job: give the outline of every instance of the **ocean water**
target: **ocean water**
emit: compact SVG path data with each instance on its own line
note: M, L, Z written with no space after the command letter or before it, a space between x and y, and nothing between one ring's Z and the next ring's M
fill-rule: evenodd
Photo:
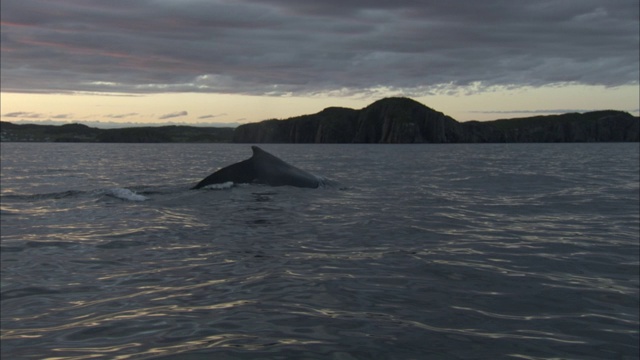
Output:
M640 151L638 143L574 144L320 145L263 145L266 150L296 166L335 182L319 190L242 184L204 190L188 189L215 169L250 157L250 146L238 144L95 144L1 143L1 359L539 359L637 359L639 355L639 281Z

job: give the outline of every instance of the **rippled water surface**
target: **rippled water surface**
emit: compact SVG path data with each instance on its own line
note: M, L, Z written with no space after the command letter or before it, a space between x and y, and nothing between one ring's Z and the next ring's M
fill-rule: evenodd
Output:
M337 182L333 186L317 189L244 185L214 190L188 190L215 169L250 157L249 145L2 143L1 353L3 359L256 359L464 359L489 358L638 359L639 316L639 144L360 145L263 145L264 149L301 168Z

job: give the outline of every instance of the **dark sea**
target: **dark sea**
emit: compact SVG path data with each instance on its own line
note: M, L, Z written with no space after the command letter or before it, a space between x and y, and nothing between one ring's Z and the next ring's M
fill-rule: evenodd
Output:
M316 189L239 184L200 190L188 189L216 169L252 156L249 144L107 144L1 143L1 359L447 359L639 359L640 200L639 143L546 144L296 145L265 144L261 147L293 165L331 180L332 185Z

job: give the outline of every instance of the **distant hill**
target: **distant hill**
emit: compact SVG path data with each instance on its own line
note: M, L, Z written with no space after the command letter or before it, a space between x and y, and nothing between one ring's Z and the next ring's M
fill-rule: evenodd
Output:
M332 107L315 114L294 117L284 120L268 120L257 123L244 124L236 128L232 141L239 143L480 143L503 142L638 142L640 138L640 119L625 112L611 110L590 112L582 114L578 113L498 120L484 122L472 121L462 123L411 99L398 97L379 100L360 110Z
M140 127L113 129L101 129L89 127L81 124L50 125L15 124L8 122L0 122L0 140L5 141L73 142L100 142L123 143L149 143L172 142L199 143L222 142L230 142L232 138L234 129L230 128L184 126Z
M298 116L283 120L270 120L242 125L234 129L230 128L179 126L144 127L111 129L99 129L80 124L54 125L20 125L7 122L0 122L0 141L149 143L170 142L201 143L224 142L249 143L485 143L510 142L640 142L640 119L625 112L611 110L509 119L482 122L476 121L460 122L409 98L396 97L379 100L360 110L336 107L329 107L315 114Z

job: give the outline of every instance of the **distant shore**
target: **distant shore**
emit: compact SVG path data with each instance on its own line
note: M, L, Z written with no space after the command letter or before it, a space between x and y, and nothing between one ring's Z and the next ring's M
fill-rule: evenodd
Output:
M532 142L640 142L640 119L626 112L611 110L497 120L482 122L476 121L460 122L409 98L385 98L359 110L346 108L330 107L316 114L304 115L283 120L270 120L242 125L236 128L182 126L136 127L113 129L99 129L80 124L52 125L17 124L6 122L0 122L0 142L84 142L107 143L333 143L507 143Z
M82 142L105 143L218 143L231 142L235 128L205 127L183 126L137 127L113 129L102 129L90 127L82 124L50 125L16 124L8 122L0 122L0 141L5 142Z

